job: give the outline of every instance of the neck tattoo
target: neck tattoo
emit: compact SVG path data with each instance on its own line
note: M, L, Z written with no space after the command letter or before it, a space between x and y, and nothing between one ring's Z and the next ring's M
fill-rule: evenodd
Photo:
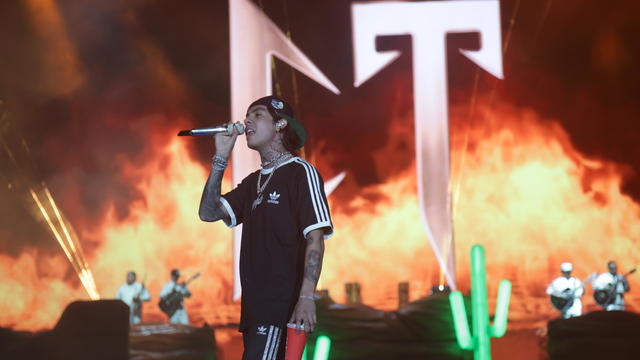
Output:
M267 168L277 163L287 156L291 155L289 152L285 151L286 152L282 152L276 155L270 160L263 162L261 165L262 169Z
M285 152L275 157L275 158L268 162L268 164L273 164L273 169L267 178L262 186L260 184L262 180L262 173L260 170L257 183L257 196L252 205L252 210L254 210L258 205L262 203L263 199L263 193L272 177L277 169L279 165L280 165L287 160L293 157L293 155L287 152ZM265 167L265 164L262 165Z

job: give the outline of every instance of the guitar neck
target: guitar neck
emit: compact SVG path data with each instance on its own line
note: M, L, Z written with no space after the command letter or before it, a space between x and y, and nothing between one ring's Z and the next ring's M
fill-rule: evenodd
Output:
M626 277L627 277L627 276L632 274L636 272L636 268L634 268L632 269L623 276Z
M200 276L200 273L197 273L195 274L188 279L184 284L185 284L185 287L187 285L191 282L196 279Z

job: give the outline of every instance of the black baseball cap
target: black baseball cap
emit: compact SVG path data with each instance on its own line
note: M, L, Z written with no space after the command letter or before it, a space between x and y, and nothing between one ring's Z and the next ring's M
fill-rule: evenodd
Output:
M295 119L293 109L289 103L278 97L274 96L266 96L254 101L247 110L256 105L263 105L274 112L278 116L286 120L288 124L298 136L300 141L298 148L303 147L306 142L307 136L305 128L299 121Z

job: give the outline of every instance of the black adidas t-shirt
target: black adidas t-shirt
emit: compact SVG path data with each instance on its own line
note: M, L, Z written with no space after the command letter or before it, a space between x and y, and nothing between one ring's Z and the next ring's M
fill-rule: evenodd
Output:
M331 221L322 178L314 167L301 158L295 157L282 164L276 169L262 170L261 186L266 181L271 171L275 172L263 192L263 201L252 210L253 204L257 197L258 170L249 175L233 190L220 198L230 217L229 227L243 224L240 263L240 273L242 289L241 331L252 325L270 324L284 326L289 319L297 302L304 273L304 268L306 243L305 236L314 229L323 229L325 241L333 233L333 226Z

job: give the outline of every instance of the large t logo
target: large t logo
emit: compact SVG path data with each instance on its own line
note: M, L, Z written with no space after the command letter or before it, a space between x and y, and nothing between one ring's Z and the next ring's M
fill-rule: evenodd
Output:
M318 83L337 94L340 92L322 73L277 27L261 10L248 0L229 0L230 22L231 88L231 118L233 122L242 121L248 105L254 100L266 95L272 94L271 56L277 57ZM245 177L259 167L260 163L259 154L247 148L245 141L238 141L235 146L232 158L232 181L234 187ZM233 238L234 284L234 300L238 299L241 294L239 266L240 243L242 228L239 226L234 229ZM336 181L328 181L325 189L330 185Z
M435 254L450 285L455 288L455 260L453 250L450 185L450 162L448 116L446 50L445 37L447 33L460 33L477 32L480 36L481 48L477 51L460 50L465 56L490 73L499 78L503 78L499 8L499 0L465 0L461 1L408 2L404 3L394 2L358 3L352 5L352 13L355 81L354 85L358 87L399 56L399 51L377 52L375 46L376 36L402 35L407 34L412 36L416 158L418 186L418 195L424 227Z

